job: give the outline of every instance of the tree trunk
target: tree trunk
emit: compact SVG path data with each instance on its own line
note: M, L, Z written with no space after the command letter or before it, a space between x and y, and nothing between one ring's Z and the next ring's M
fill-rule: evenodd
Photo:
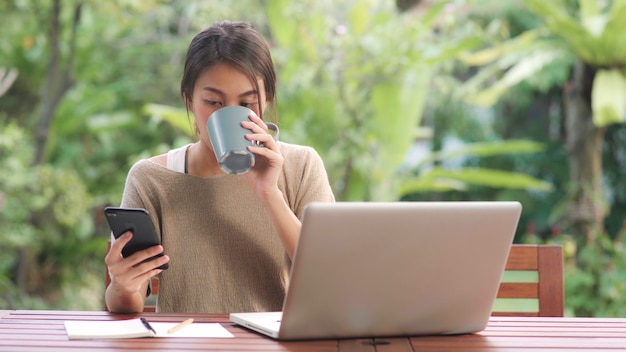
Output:
M593 124L591 105L591 90L595 69L585 64L580 62L575 65L570 83L564 93L566 145L569 159L571 203L568 210L568 215L573 235L588 242L592 239L596 233L603 231L603 222L606 215L604 195L602 185L603 172L602 165L602 145L606 128L598 128Z
M64 65L62 65L61 41L62 37L61 22L61 0L54 0L49 19L50 26L47 32L50 49L50 56L48 62L47 76L42 90L40 114L36 136L36 147L33 165L39 165L43 163L49 132L57 107L67 92L73 86L72 73L74 60L77 29L80 18L82 6L81 2L77 3L74 8L69 41L69 51ZM15 278L16 286L26 291L29 285L29 278L35 274L36 269L33 263L36 258L31 247L20 248L16 268ZM37 226L37 215L30 210L30 222Z
M80 18L82 3L75 4L74 13L71 29L69 43L69 52L64 66L62 65L61 42L61 0L54 0L52 11L50 15L50 27L48 31L48 38L50 46L50 57L48 63L47 75L42 94L41 113L36 138L36 150L34 164L37 165L42 163L48 138L49 131L56 109L64 96L74 83L72 77L77 29Z

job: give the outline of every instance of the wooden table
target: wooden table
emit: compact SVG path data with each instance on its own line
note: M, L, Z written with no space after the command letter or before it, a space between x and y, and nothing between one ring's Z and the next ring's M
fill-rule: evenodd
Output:
M68 340L62 323L66 320L109 320L136 317L140 315L116 315L101 311L68 311L0 310L0 351L103 351L293 351L378 351L382 352L409 351L523 351L626 351L626 319L594 318L564 318L492 317L487 328L480 333L455 336L435 336L283 342L275 341L230 323L227 316L222 314L184 314L143 313L144 317L151 321L178 322L190 316L199 322L220 322L234 335L235 339L199 338L158 338L91 340Z

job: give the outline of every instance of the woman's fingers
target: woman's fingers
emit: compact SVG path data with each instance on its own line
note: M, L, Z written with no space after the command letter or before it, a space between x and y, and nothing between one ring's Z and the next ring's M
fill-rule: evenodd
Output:
M258 124L252 121L246 121L242 122L242 127L249 129L252 133L246 135L246 139L256 142L257 145L268 148L274 150L276 145L274 138L269 132L267 125L257 118L261 125Z
M108 266L113 263L122 259L122 253L121 255L122 250L127 243L132 239L133 234L131 231L127 231L119 237L111 242L111 245L107 254L105 258L105 262Z
M131 266L135 266L140 263L163 252L163 247L160 245L153 246L136 252L124 259L122 255L122 250L126 244L130 241L133 235L130 230L112 242L110 249L105 258L105 264L110 265L124 260L126 265Z
M147 260L163 252L163 247L159 245L138 251L125 258L122 255L122 250L132 237L132 232L129 231L113 241L109 250L105 258L105 262L112 284L116 285L117 289L128 292L133 292L139 290L143 282L154 276L159 274L162 270L157 268L169 262L169 257L165 255L157 257L148 261Z

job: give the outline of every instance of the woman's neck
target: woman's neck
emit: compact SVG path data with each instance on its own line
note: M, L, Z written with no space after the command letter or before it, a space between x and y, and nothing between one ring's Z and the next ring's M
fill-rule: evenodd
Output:
M208 177L225 173L220 169L212 149L208 148L202 141L198 141L190 146L186 153L187 173L190 175L201 177Z

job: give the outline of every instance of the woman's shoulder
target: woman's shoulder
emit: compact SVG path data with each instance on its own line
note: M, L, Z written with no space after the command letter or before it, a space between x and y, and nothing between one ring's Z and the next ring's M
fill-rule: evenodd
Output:
M129 177L136 177L145 174L150 174L161 169L165 169L165 166L162 155L161 155L140 159L133 163L128 173Z
M131 170L136 168L139 169L143 169L148 168L152 169L156 167L178 171L176 168L180 163L184 164L185 155L189 145L184 145L184 146L170 150L166 153L161 154L157 155L144 159L139 160L132 166Z
M162 154L150 157L150 158L146 160L149 161L160 166L164 167L168 166L167 165L168 154L166 153L164 154Z
M325 172L325 168L324 163L321 157L313 147L301 145L279 142L281 154L282 154L285 161L285 167L283 169L286 174L299 177L303 174L319 174Z
M313 147L302 145L288 143L280 141L279 144L280 151L285 159L295 158L301 160L304 158L308 159L311 158L319 158L319 154L317 152Z
M166 171L167 169L163 163L162 157L160 154L159 156L155 156L138 160L131 167L128 173L128 177L132 179L133 178L158 177L160 177L161 171Z

